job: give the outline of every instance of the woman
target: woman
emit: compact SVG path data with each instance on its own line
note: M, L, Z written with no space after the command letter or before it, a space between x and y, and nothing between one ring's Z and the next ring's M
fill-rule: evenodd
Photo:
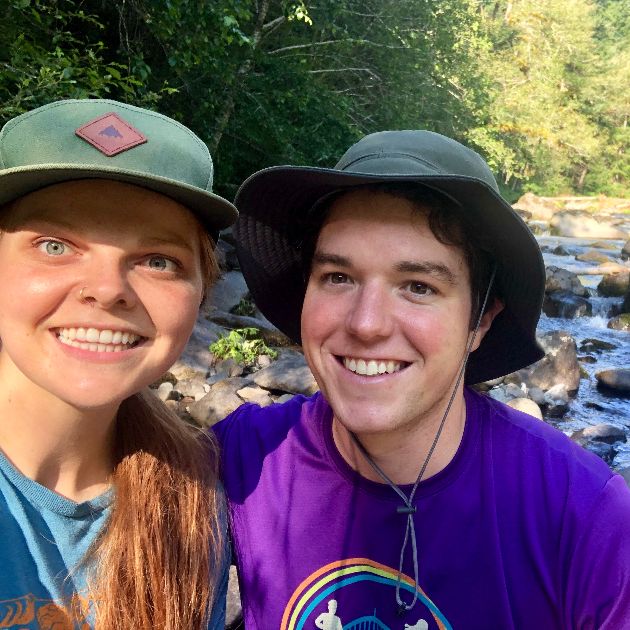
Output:
M159 114L112 101L82 100L55 102L13 119L0 131L0 508L0 628L155 628L170 629L223 628L227 566L223 497L217 489L217 451L213 439L182 422L146 390L177 359L189 337L203 296L218 272L210 238L236 218L234 206L212 194L212 162L205 145L189 129Z

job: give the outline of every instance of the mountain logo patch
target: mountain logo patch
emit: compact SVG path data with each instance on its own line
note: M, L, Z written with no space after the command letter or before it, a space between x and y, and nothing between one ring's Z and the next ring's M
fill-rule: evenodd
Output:
M110 112L92 120L75 130L76 135L80 137L108 157L114 156L141 144L147 142L147 138L139 131L117 114Z

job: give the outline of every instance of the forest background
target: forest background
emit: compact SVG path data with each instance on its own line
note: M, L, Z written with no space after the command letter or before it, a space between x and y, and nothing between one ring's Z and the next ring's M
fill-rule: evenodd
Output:
M513 200L525 191L548 195L568 193L630 196L630 0L0 0L0 124L29 109L62 98L105 97L155 109L188 125L207 142L216 164L215 190L231 199L241 181L257 169L276 164L333 165L349 145L368 132L386 129L425 128L451 136L478 150L492 166L507 197Z

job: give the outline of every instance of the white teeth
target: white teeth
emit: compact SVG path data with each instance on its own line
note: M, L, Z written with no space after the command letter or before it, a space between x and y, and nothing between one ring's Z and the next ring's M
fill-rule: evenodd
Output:
M343 364L347 369L360 375L371 376L387 373L391 374L400 370L402 368L401 363L392 360L388 361L368 360L345 357L343 359Z
M101 344L108 344L112 342L113 336L113 331L109 330L102 330L99 335L98 342Z
M135 344L140 338L140 336L129 332L115 331L109 329L99 330L95 328L80 328L62 328L58 329L57 336L60 342L73 347L96 352L118 352L129 349L129 346Z
M93 343L98 342L100 334L98 330L94 328L88 328L86 332L86 335L85 340L90 343Z

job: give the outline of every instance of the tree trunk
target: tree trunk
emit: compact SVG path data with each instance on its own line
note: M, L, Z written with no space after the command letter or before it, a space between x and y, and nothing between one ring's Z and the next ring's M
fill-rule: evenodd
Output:
M257 17L256 22L252 36L252 45L250 50L250 54L243 62L237 71L235 76L231 84L228 88L222 113L218 117L216 129L208 144L211 155L216 155L217 150L223 135L233 113L235 108L235 100L237 95L253 64L253 57L260 43L265 21L269 8L271 0L262 0Z

